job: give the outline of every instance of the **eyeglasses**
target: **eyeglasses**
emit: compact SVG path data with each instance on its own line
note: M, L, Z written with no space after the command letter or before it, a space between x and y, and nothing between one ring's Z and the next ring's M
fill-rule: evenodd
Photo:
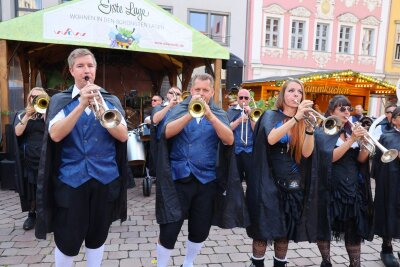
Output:
M159 100L155 99L152 99L152 102L157 102Z
M239 100L241 100L246 99L244 100L249 100L249 97L247 96L239 96Z
M353 108L350 106L341 106L339 109L340 112L345 112L346 110L350 112L353 112Z

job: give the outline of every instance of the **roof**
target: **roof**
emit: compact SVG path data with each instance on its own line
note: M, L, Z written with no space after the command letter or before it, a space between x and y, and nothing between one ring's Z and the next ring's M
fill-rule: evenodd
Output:
M0 39L41 43L71 45L106 48L163 54L216 59L229 59L229 53L227 49L196 30L149 0L137 0L133 1L123 0L110 4L109 1L75 0L0 23Z
M292 79L298 79L304 82L309 82L317 80L334 78L339 79L344 77L348 77L355 78L356 82L362 84L368 83L373 84L378 88L385 89L396 90L396 85L390 83L361 73L350 70L341 70L337 71L325 71L311 72L302 74L279 76L274 76L257 79L244 81L242 84L245 85L265 83L273 83L277 86L281 86L285 81Z

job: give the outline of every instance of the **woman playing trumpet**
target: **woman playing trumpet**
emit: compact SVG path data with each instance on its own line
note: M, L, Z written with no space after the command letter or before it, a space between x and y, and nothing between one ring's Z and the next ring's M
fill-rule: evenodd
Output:
M344 238L346 249L348 253L351 267L360 267L360 245L362 239L372 240L371 230L372 200L368 164L369 152L358 144L368 132L360 126L352 127L348 120L352 111L351 102L344 95L337 95L330 100L328 108L327 115L335 115L342 123L340 131L333 135L327 135L320 131L316 131L315 142L316 150L313 157L312 180L318 180L318 211L314 220L318 222L317 235L317 244L322 256L321 266L332 266L330 259L330 241L334 239L339 240Z
M264 266L264 257L268 241L274 243L274 266L286 266L286 256L289 240L297 242L309 240L303 218L305 214L306 192L305 170L304 160L312 154L314 146L313 128L304 123L304 113L310 111L313 102L305 99L305 94L302 82L298 80L289 80L283 85L276 102L277 110L265 112L257 122L254 132L253 158L252 171L249 177L246 195L251 222L251 226L247 228L247 233L253 240L252 266Z
M17 153L17 167L18 178L16 182L18 192L20 196L22 211L29 211L28 216L23 225L23 230L30 230L35 226L36 216L36 188L39 162L43 136L44 132L45 122L46 100L48 106L48 96L44 89L39 87L34 87L29 93L27 97L27 104L25 110L17 114L14 121L15 136L17 137L17 142L19 149L14 149ZM38 108L37 101L41 102Z

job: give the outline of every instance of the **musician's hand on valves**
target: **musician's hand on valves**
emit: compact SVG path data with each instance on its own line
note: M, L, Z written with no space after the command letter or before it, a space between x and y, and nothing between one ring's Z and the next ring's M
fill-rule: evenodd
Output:
M305 114L308 112L312 111L312 109L313 101L309 100L303 100L298 106L297 111L295 115L295 118L298 120L304 119Z
M363 137L367 135L367 130L362 127L355 127L353 130L351 137L350 137L353 142L359 140Z
M27 117L31 117L35 112L35 110L33 106L31 105L30 105L25 108L26 115Z
M80 90L80 103L86 107L96 104L94 102L94 98L95 96L97 101L99 104L100 99L98 93L100 87L94 84L88 84Z

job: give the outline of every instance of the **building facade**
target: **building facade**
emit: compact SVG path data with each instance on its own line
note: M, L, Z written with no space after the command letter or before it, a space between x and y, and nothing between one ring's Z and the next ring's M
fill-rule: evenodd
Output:
M400 1L396 0L391 1L390 15L388 17L388 29L387 44L385 58L385 64L384 68L385 74L385 78L389 81L395 84L399 81L400 77L400 13L397 11L400 10Z
M350 69L377 77L384 77L385 44L388 24L385 19L389 13L391 0L296 0L292 1L272 0L251 0L251 6L249 38L250 41L247 52L245 76L247 80L273 76L281 76L323 70L339 70Z

